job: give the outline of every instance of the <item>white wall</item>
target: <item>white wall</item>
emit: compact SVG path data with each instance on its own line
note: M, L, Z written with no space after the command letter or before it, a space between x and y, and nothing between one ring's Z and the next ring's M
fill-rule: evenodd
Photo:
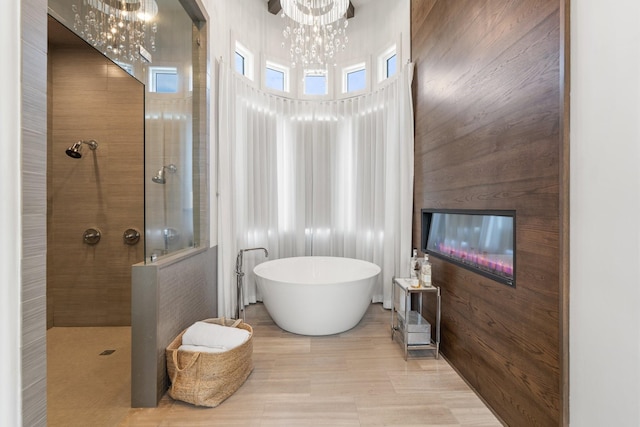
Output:
M406 0L393 1L383 0L373 0L362 7L356 9L354 18L349 19L348 33L349 43L345 54L338 58L348 61L354 52L365 52L376 55L394 42L398 42L403 64L410 58L410 1ZM397 40L401 34L402 40Z
M269 14L266 0L203 0L210 19L209 24L210 33L209 44L211 62L211 101L210 130L213 138L210 161L212 173L211 182L212 186L211 213L211 246L218 245L217 225L217 199L213 193L217 187L216 163L217 159L217 106L215 101L218 90L216 84L217 78L216 61L222 57L226 64L231 64L232 45L236 39L255 54L255 77L256 85L260 85L261 78L260 71L265 58L288 65L289 61L288 48L282 48L282 40L283 20L280 15ZM367 56L372 60L393 43L399 44L400 58L403 63L410 59L410 0L371 0L364 6L355 10L355 17L350 19L347 31L349 42L345 53L337 57L338 64L348 64ZM301 77L292 76L292 87Z
M237 0L232 2L223 0L207 0L207 8L210 14L212 25L211 51L213 59L221 57L229 64L233 43L237 40L255 54L255 81L260 82L261 65L266 58L289 66L288 47L282 48L284 21L280 15L270 14L267 10L267 2L263 0ZM372 0L360 8L356 9L354 18L350 18L347 33L349 40L347 49L336 57L336 62L340 65L346 65L365 57L378 55L392 43L400 44L401 55L404 63L410 57L410 0L402 0L390 2L386 0Z
M20 291L22 286L20 271L21 247L21 175L20 166L21 152L20 81L20 16L21 2L10 2L2 6L4 11L0 15L0 37L3 53L3 77L0 81L0 117L0 138L4 153L0 158L0 168L2 175L0 182L0 193L3 207L0 216L0 233L3 237L0 244L0 317L0 335L4 347L0 372L0 425L17 426L21 424L21 359L20 339L21 333L20 310L21 304Z
M571 0L571 149L570 288L570 418L572 426L640 426L640 148L640 3L636 0L621 0L614 3Z

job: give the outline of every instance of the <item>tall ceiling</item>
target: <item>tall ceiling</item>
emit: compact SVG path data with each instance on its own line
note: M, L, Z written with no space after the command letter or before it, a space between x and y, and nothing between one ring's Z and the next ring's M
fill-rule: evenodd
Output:
M375 1L382 1L380 0L350 0L350 8L353 14L353 10ZM271 13L277 13L280 9L280 0L265 0L268 4L268 8ZM354 15L352 14L347 16L350 17Z

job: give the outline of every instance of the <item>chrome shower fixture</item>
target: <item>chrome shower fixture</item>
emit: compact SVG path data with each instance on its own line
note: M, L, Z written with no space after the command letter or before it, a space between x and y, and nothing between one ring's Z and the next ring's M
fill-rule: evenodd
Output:
M154 177L152 177L152 181L155 183L161 184L165 184L166 182L165 171L166 170L171 173L175 173L177 171L177 167L173 164L163 166L161 169L160 168Z
M96 150L99 144L94 140L81 140L74 143L71 147L67 148L66 153L69 157L75 158L77 159L83 157L81 152L83 143L84 144L88 145L91 150Z

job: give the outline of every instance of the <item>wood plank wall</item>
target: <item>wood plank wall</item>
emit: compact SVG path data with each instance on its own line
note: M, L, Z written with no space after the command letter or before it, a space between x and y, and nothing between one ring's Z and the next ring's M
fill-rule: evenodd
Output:
M413 0L411 6L411 25L412 59L416 64L414 83L415 124L415 184L413 238L415 248L420 244L420 208L516 209L516 288L512 288L438 259L433 259L433 278L442 288L442 351L445 356L506 424L512 426L552 426L565 424L566 397L563 392L564 365L563 282L565 263L561 258L562 211L559 200L564 197L562 145L563 86L562 82L563 2L558 0Z

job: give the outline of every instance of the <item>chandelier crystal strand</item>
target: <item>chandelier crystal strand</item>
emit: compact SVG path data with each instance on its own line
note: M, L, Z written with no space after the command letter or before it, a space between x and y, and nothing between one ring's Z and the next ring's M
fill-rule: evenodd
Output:
M291 64L294 68L299 65L305 68L311 68L326 69L328 64L335 64L335 55L346 48L348 41L346 30L348 23L346 16L349 0L281 0L282 11L281 15L285 22L283 37L288 41ZM282 46L286 48L287 44L283 41Z
M151 22L159 10L155 0L82 0L77 4L72 4L72 10L74 14L74 31L82 38L106 55L115 60L126 63L133 63L140 60L140 47L152 51L156 51L156 44L157 22Z

